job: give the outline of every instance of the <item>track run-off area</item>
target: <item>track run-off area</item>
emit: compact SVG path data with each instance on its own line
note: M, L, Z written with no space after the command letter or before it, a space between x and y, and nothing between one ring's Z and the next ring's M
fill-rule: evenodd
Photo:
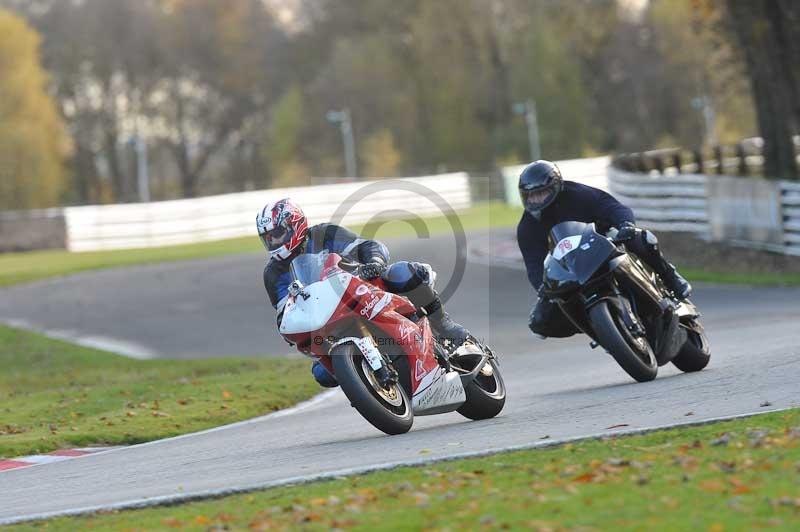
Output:
M410 434L386 437L361 418L338 390L293 410L208 431L27 468L0 472L0 523L105 508L120 508L229 492L375 468L385 465L440 459L562 439L685 423L800 406L800 346L797 325L800 320L800 289L697 286L693 300L699 306L712 346L712 363L698 374L683 374L671 366L663 367L654 382L635 384L602 349L590 350L588 337L541 341L532 337L526 325L533 294L523 271L510 262L492 260L491 246L508 247L511 229L468 234L468 246L484 258L467 262L457 290L447 303L450 314L492 345L499 354L509 396L503 413L493 420L472 423L456 413L417 419ZM222 258L92 272L0 290L0 320L136 357L205 357L231 355L266 356L288 354L291 349L275 331L275 317L261 283L264 255L239 255ZM438 286L444 288L464 253L450 236L388 242L394 258L429 261L439 272Z

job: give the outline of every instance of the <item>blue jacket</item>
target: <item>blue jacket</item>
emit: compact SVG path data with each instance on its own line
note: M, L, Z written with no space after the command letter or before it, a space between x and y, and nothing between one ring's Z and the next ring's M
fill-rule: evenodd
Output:
M363 239L351 231L340 226L326 223L313 226L308 230L306 241L301 252L308 253L318 253L324 250L338 254L351 261L362 263L377 262L387 264L390 258L388 248L380 242L373 240ZM288 287L291 283L290 264L292 260L270 260L264 269L263 280L271 302L278 312L279 321L288 292Z
M598 231L604 233L612 227L618 227L624 222L636 223L631 209L621 203L608 193L592 187L570 181L564 181L563 189L555 201L542 212L541 221L525 211L517 227L517 241L525 263L529 280L538 293L543 283L543 263L548 251L548 235L553 226L566 221L576 221L597 224Z

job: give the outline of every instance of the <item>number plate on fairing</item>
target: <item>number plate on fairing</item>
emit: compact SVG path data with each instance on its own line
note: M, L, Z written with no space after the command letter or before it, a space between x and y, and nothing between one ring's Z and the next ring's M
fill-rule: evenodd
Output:
M555 260L560 260L567 255L579 247L582 237L578 235L576 236L571 236L563 239L557 244L553 250L552 255Z

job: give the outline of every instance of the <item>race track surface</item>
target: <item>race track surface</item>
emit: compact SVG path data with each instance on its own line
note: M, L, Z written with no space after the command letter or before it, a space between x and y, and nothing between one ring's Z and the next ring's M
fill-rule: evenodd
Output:
M528 444L540 440L613 432L612 426L632 428L671 424L800 405L800 350L797 324L800 317L800 291L777 288L765 289L700 286L693 299L702 310L714 353L710 367L699 374L682 374L670 366L662 368L657 381L637 385L601 350L590 350L585 336L564 340L533 340L525 325L532 295L522 271L489 263L467 263L464 279L447 309L476 334L487 339L499 353L508 390L507 407L497 419L471 423L456 413L417 419L411 433L389 438L371 427L350 407L341 392L303 411L186 437L147 444L59 463L0 473L0 521L27 516L128 503L144 499L248 487L313 474ZM145 354L181 357L235 354L284 354L289 348L272 330L274 316L260 284L262 257L249 255L204 261L140 267L86 274L0 291L0 319L20 319L43 329L58 329L79 338L120 340ZM444 286L456 256L452 239L443 238L391 244L395 258L428 258L441 272L440 286Z

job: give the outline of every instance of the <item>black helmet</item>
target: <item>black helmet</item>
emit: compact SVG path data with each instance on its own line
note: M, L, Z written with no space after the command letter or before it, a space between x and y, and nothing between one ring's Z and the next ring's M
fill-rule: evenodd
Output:
M520 196L525 210L537 218L541 217L541 212L554 201L563 188L563 179L560 171L554 163L544 160L538 160L527 165L520 174L519 185Z

